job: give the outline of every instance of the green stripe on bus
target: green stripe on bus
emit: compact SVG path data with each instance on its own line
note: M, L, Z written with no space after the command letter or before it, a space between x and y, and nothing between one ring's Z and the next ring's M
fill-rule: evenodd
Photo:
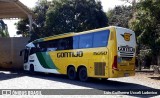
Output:
M57 67L55 65L48 52L44 52L42 53L47 65L48 65L50 69L57 69Z
M44 68L53 69L58 69L55 65L50 56L48 53L49 52L43 52L41 53L36 53L37 56L40 63Z
M42 53L36 53L38 59L41 65L45 68L49 68L49 65L48 67Z

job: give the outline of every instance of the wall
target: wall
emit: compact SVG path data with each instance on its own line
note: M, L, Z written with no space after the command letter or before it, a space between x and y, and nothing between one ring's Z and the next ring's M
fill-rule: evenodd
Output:
M14 37L10 38L0 38L0 67L3 68L14 68L19 69L23 67L23 55L22 58L20 55L19 57L20 50L24 49L26 44L28 43L29 38L17 37Z

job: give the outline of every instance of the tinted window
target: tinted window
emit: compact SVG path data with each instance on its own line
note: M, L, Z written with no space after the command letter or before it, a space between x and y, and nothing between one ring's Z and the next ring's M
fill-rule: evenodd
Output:
M42 49L38 48L31 48L30 51L29 55L31 55L38 52L44 52L40 50Z
M68 38L59 39L58 44L58 50L62 50L73 49L73 38L71 37L66 37Z
M84 34L80 36L79 43L79 48L91 48L92 46L92 35L94 34Z
M108 30L103 30L105 31L101 31L94 33L93 46L94 47L104 47L108 45L108 40L110 31Z
M53 41L49 41L49 42L45 44L48 44L48 47L46 48L57 48L57 40L51 40Z
M79 36L74 36L73 39L73 49L78 49L79 47Z
M108 40L110 32L109 30L105 30L103 31L99 31L94 33L86 34L70 37L59 39L52 40L50 41L46 41L35 44L36 47L41 49L41 52L49 51L62 50L77 49L87 48L98 47L104 47L108 45Z
M50 40L52 41L47 41L41 42L36 44L36 48L37 48L41 49L39 51L43 52L50 51L55 51L57 48L57 40Z
M67 44L65 40L64 39L60 39L58 42L58 50L65 50L66 48L66 44Z

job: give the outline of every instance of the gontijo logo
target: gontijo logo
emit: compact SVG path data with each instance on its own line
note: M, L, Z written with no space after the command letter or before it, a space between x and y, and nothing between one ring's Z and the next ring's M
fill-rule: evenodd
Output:
M120 35L124 38L125 41L130 41L130 36L133 35L129 33L125 33Z

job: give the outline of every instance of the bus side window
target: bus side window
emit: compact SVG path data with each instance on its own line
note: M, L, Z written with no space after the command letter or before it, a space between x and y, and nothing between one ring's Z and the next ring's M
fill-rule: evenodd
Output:
M105 31L101 31L94 33L93 43L93 47L104 47L108 45L109 33L111 31L107 30L103 30Z
M31 48L29 55L31 55L38 52L41 52L41 49L39 48Z
M79 48L92 48L92 44L93 40L92 42L93 36L93 34L83 34L85 35L81 35L79 41Z
M64 39L60 39L58 42L58 46L57 49L60 50L65 50L66 48L66 43Z
M47 49L46 47L47 50L45 51L56 51L57 49L57 40L51 40L53 41L49 41L48 44Z
M40 52L54 51L56 51L58 46L57 45L57 40L50 40L52 41L48 41L40 42L39 45Z
M65 50L73 49L73 37L68 37L64 39L66 43L65 46L66 44Z
M78 49L79 47L79 36L74 36L73 39L72 46L73 44L73 49Z
M66 50L73 49L73 38L72 37L68 37L66 38L60 39L58 42L58 48L57 46L58 50Z

